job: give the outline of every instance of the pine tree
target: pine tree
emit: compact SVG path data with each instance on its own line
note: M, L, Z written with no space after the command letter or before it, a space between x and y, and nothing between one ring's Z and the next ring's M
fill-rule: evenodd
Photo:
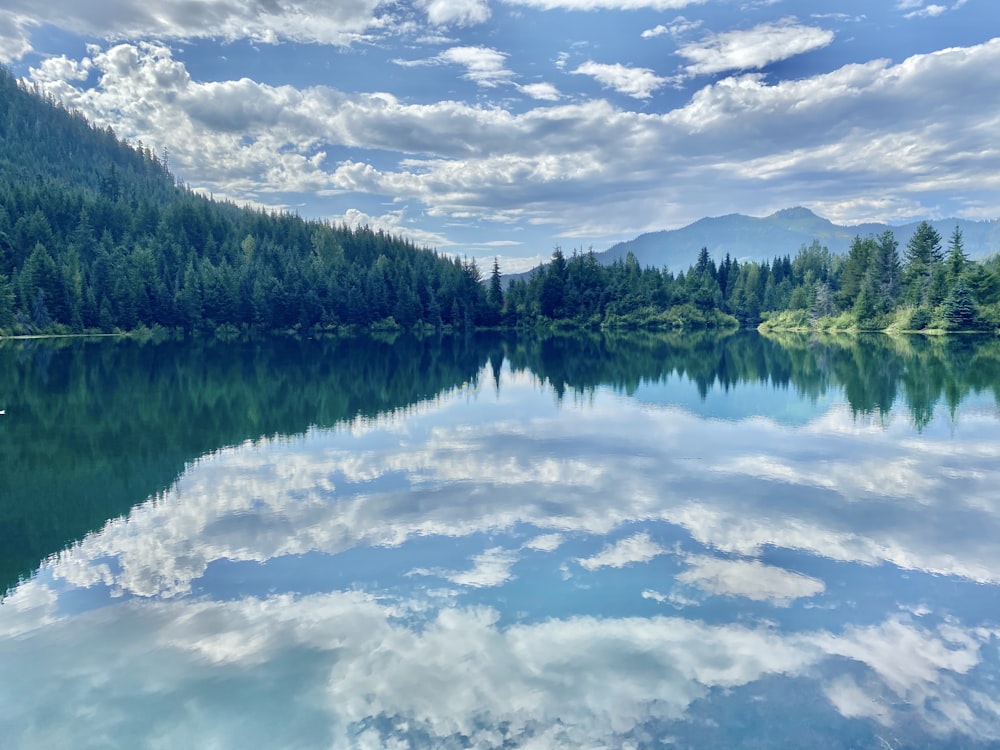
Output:
M973 330L980 327L979 313L971 290L965 280L960 278L944 304L944 312L948 327L954 330Z
M968 258L964 251L963 238L960 228L956 225L949 244L949 252L947 261L948 277L949 282L952 286L962 276L969 262Z
M906 302L912 305L926 304L931 296L932 280L936 269L941 266L943 259L940 234L926 221L922 221L907 244L906 261L904 276Z

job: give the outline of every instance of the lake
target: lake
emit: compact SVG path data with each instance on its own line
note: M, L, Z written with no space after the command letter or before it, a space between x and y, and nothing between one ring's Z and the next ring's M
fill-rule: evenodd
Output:
M638 335L511 336L491 334L420 339L269 339L226 342L0 341L0 610L0 743L5 748L784 748L1000 747L1000 341L993 338L769 338L742 332L727 337Z

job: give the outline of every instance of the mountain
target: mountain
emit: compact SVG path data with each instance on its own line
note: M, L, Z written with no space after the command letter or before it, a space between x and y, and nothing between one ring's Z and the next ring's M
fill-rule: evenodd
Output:
M879 222L845 226L835 224L802 206L781 210L764 218L735 214L701 219L680 229L652 232L615 245L596 255L601 264L610 264L632 252L642 266L666 267L675 272L684 271L695 262L701 248L706 247L717 262L728 254L741 262L745 260L763 261L787 255L793 257L803 245L809 246L815 239L835 254L846 254L855 236L876 235L888 229L892 230L902 250L920 222L893 226ZM962 231L965 250L969 258L981 258L1000 251L1000 221L972 221L963 219L950 218L928 222L940 233L945 248L956 225Z

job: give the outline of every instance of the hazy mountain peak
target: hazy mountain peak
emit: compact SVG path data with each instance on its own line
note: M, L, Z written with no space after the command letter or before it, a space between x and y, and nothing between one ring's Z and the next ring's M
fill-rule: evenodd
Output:
M830 224L829 220L819 216L810 209L802 206L796 206L790 208L782 209L765 218L765 220L770 220L782 222L816 222L824 224Z
M753 217L736 213L700 219L682 228L646 233L632 240L616 244L597 256L602 263L610 263L632 252L642 265L681 271L694 264L701 248L706 247L717 262L727 254L740 261L748 260L763 261L788 255L793 257L803 245L807 246L815 240L835 254L846 254L854 237L873 235L890 228L902 246L906 244L920 221L896 226L880 223L869 223L853 226L837 225L802 205L779 210L765 217ZM956 226L962 230L966 253L974 259L1000 251L1000 222L949 218L929 221L944 239L949 237Z

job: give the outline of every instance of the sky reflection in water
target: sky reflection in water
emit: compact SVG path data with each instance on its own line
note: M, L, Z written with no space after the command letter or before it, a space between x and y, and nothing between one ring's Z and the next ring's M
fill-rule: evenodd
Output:
M193 462L170 489L51 560L0 604L0 730L12 747L658 747L662 746L985 747L1000 743L997 586L1000 582L1000 428L992 400L969 399L951 415L943 406L919 433L902 411L877 420L856 417L836 391L811 401L765 384L744 384L700 398L691 380L672 376L624 395L604 386L558 400L548 384L505 363L496 388L488 365L476 382L398 414L227 448Z

